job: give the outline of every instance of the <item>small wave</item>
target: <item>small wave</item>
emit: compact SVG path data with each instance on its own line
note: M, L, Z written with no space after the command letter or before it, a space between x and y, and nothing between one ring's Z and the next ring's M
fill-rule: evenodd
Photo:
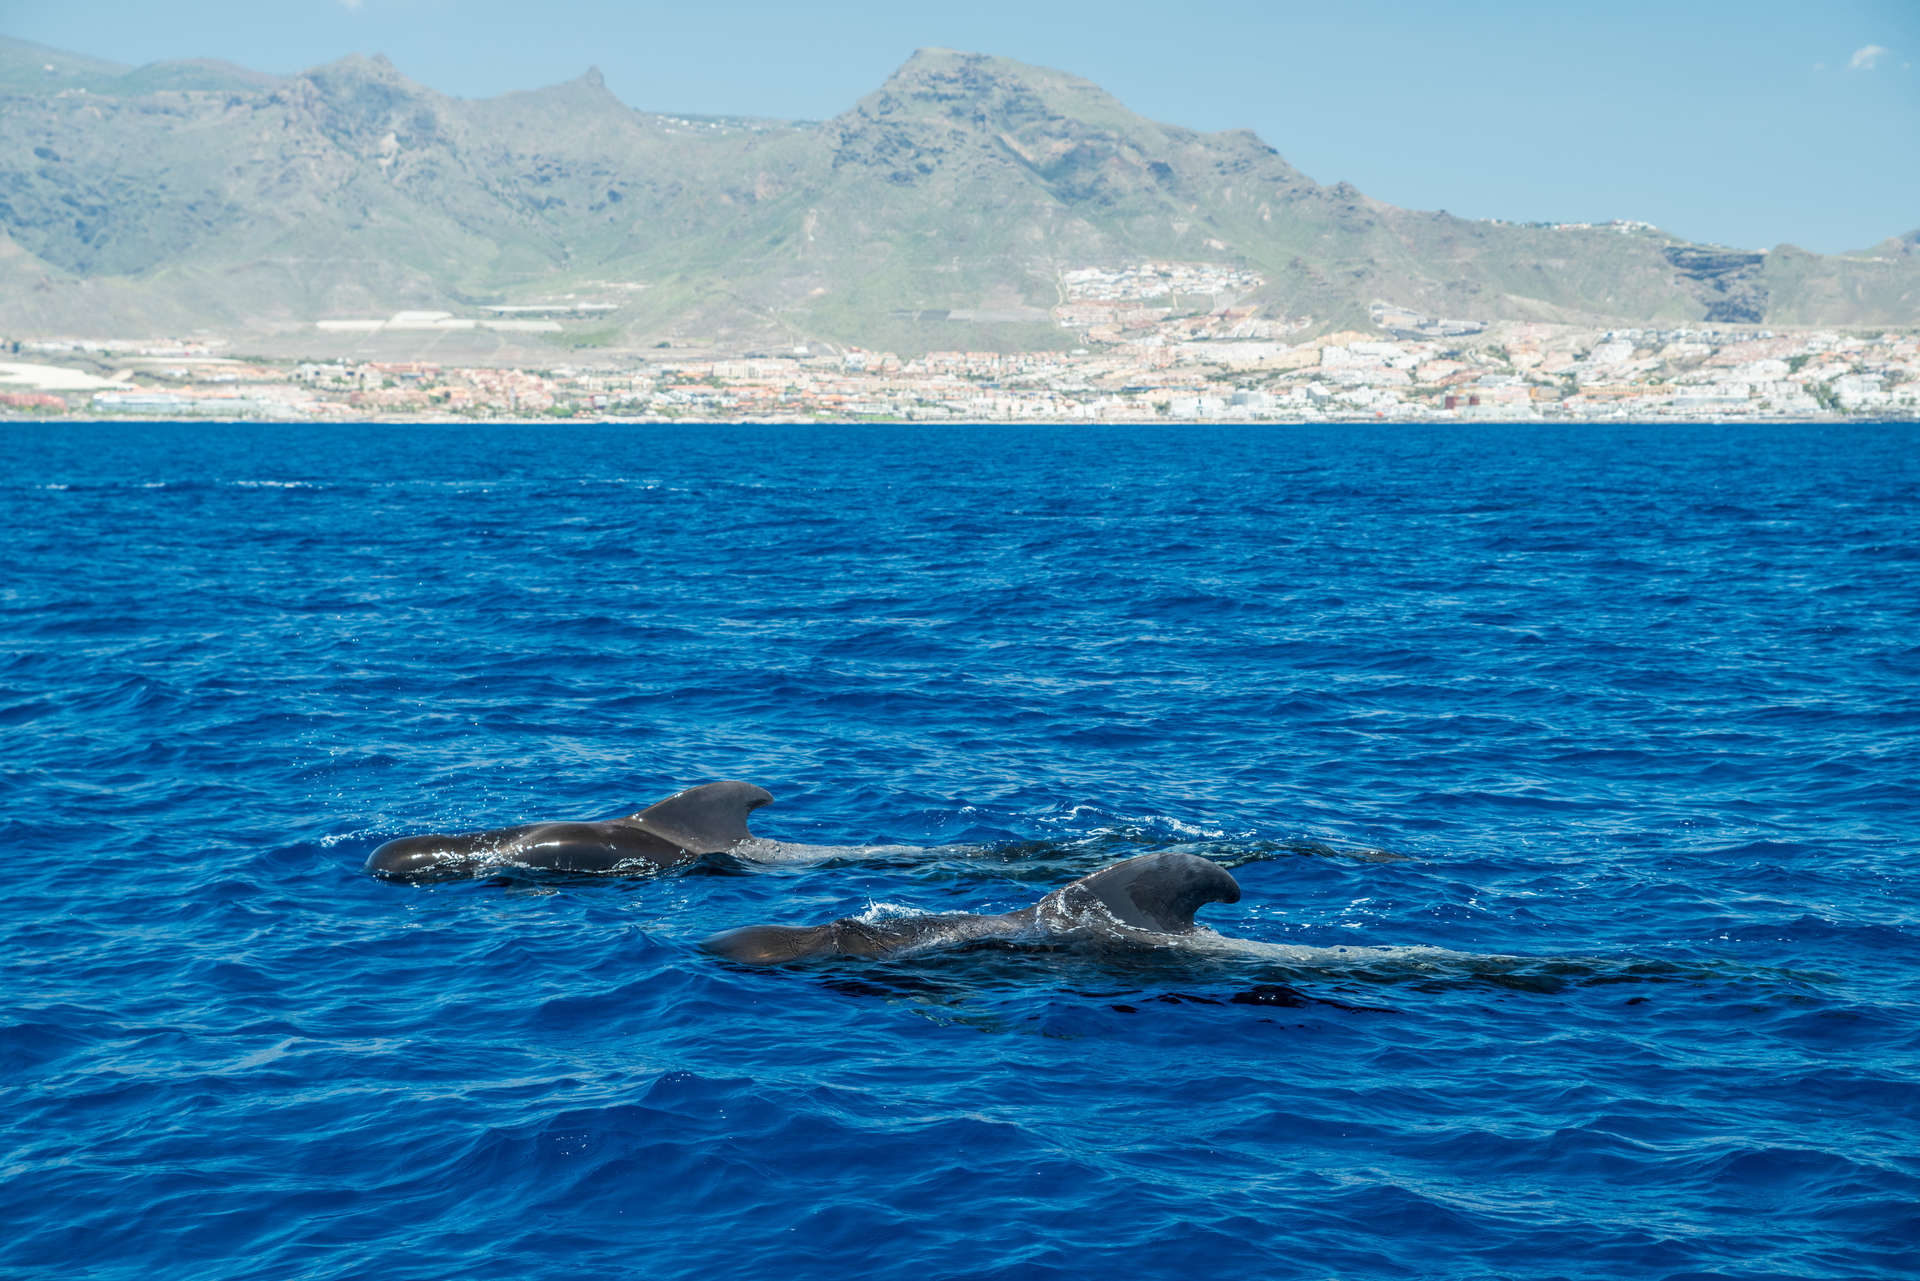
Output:
M873 845L819 845L755 838L735 846L729 853L738 858L753 862L773 864L806 864L845 861L864 861L886 859L919 859L930 855L963 856L977 851L980 847L956 846L931 847L897 844Z
M1057 818L1045 820L1058 825L1071 825L1082 828L1090 836L1114 835L1129 836L1150 833L1167 833L1189 839L1225 839L1228 835L1227 829L1199 824L1171 816L1150 814L1138 816L1112 813L1090 805L1076 805ZM1088 829L1084 826L1090 820L1098 825Z
M928 915L924 909L894 902L869 900L867 906L853 918L865 924L877 924L882 922L920 917Z

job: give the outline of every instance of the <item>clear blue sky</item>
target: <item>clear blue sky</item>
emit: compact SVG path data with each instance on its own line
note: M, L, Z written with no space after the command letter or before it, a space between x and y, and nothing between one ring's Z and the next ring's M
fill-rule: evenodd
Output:
M1686 237L1753 248L1789 242L1824 251L1860 248L1920 224L1920 0L1621 0L1608 4L1243 0L799 4L629 0L0 0L0 33L127 63L210 55L268 71L296 71L353 52L384 52L412 79L467 98L566 80L595 64L621 99L640 108L821 118L843 111L922 44L988 52L1072 71L1105 86L1136 112L1199 129L1251 128L1317 181L1349 180L1372 196L1404 206L1519 219L1645 218Z

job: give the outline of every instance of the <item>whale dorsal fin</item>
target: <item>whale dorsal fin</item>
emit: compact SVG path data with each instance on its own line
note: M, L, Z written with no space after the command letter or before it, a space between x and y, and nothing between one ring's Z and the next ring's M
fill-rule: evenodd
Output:
M765 789L743 781L731 780L704 784L677 793L626 819L692 854L722 853L753 837L746 824L749 813L774 799Z
M1129 926L1166 933L1186 932L1195 928L1194 913L1208 902L1238 902L1240 887L1227 870L1211 860L1184 852L1167 851L1133 858L1096 872L1057 891L1066 907L1086 895L1098 900L1116 919Z

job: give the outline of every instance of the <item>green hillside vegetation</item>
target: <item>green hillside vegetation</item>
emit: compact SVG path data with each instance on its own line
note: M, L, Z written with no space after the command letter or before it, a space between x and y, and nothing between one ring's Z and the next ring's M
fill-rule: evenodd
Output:
M924 49L843 115L818 123L671 116L626 108L592 72L566 84L477 102L449 98L411 82L382 57L356 57L283 78L205 60L126 67L0 40L0 327L9 332L302 334L321 319L578 299L618 305L570 324L561 344L633 349L702 338L744 345L824 339L898 350L1056 348L1077 340L1048 318L1066 269L1166 260L1250 267L1267 282L1248 303L1317 331L1367 327L1372 303L1391 302L1433 316L1610 324L1911 324L1920 321L1920 253L1911 234L1855 255L1750 254L1682 243L1657 231L1514 226L1398 209L1305 177L1250 132L1203 134L1143 120L1089 81L1000 58Z

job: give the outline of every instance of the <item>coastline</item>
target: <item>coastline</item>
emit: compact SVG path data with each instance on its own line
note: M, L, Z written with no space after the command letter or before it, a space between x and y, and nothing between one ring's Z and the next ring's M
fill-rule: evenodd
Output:
M37 416L0 413L0 426L100 426L116 424L237 425L308 427L351 426L468 427L732 427L743 426L832 428L862 426L925 428L1026 427L1260 427L1283 428L1334 425L1568 426L1611 425L1785 426L1920 425L1920 412L1887 415L1837 414L1822 416L1745 414L1715 417L1669 415L1549 416L1342 415L1307 418L1097 418L964 419L770 416L710 417L670 416L523 416L517 417L380 415L326 418L256 415L222 417L118 414Z

